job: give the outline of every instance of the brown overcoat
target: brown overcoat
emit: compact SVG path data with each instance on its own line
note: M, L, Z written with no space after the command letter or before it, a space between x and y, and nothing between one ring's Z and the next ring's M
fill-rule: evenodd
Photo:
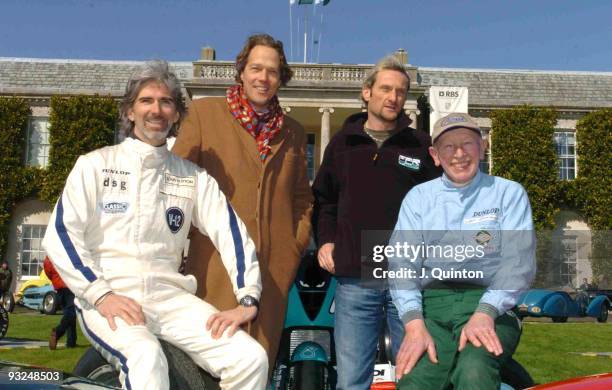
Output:
M192 101L187 117L181 125L179 133L173 148L173 152L203 167L213 176L243 222L255 243L262 276L262 294L258 316L250 327L250 333L267 351L272 371L280 340L286 309L288 291L295 276L301 256L309 241L311 228L312 197L306 171L306 135L302 126L290 117L285 116L282 129L271 141L271 153L263 164L259 158L254 137L245 130L230 113L225 98L204 98ZM215 248L210 240L194 229L191 236L186 272L195 275L198 281L197 295L221 310L233 309L237 304L228 275Z

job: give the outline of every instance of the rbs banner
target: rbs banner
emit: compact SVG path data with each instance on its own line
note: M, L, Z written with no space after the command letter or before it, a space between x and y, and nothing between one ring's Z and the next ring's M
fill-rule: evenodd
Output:
M433 128L434 123L440 118L448 114L453 112L468 113L468 87L431 86L429 92L429 101L431 109L430 116L430 135Z

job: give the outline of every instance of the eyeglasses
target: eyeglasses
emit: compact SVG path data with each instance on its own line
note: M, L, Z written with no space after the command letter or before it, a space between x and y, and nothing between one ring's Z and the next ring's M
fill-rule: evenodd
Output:
M458 144L451 144L451 143L440 145L437 149L440 154L444 156L451 156L455 154L457 150L461 148L465 154L471 154L478 151L478 143L473 141L468 141Z

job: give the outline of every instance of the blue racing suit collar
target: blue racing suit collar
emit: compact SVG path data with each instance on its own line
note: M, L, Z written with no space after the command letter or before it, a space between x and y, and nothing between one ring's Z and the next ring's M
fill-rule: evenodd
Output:
M448 178L445 172L441 178L441 180L445 188L459 191L464 192L468 192L477 187L481 180L483 176L479 169L476 174L472 180L467 184L463 186L458 186Z

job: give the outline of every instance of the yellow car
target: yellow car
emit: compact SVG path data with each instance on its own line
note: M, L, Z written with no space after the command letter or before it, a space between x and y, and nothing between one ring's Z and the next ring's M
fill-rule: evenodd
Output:
M18 291L15 294L15 299L18 303L23 297L25 290L31 287L41 287L47 285L52 285L50 280L42 269L39 278L25 281L20 287Z

